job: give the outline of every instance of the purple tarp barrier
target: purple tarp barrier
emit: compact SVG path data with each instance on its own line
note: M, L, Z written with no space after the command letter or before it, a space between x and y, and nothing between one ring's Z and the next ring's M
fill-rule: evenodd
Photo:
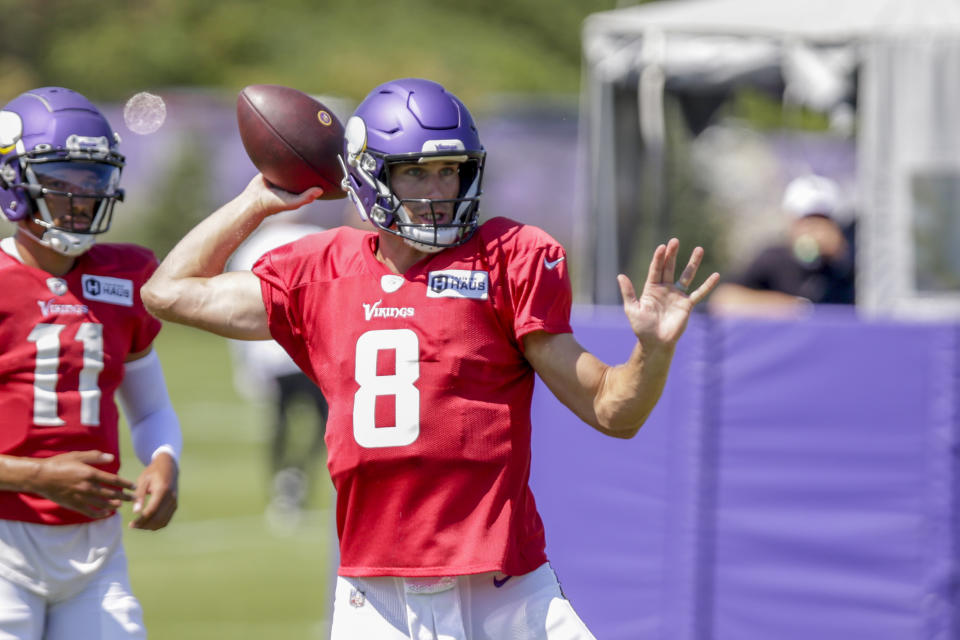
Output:
M628 442L603 437L578 421L540 384L535 395L533 487L547 530L548 554L568 596L598 638L785 640L870 638L877 640L957 638L955 583L957 579L957 447L960 424L960 328L954 325L922 325L864 321L842 310L824 309L799 322L695 317L680 344L663 398L639 436ZM600 309L574 318L577 339L608 363L623 361L634 341L620 309Z

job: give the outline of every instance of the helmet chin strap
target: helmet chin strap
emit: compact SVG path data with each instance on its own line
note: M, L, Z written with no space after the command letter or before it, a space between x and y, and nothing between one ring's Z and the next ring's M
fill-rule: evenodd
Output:
M425 244L417 241L407 236L402 236L405 243L421 252L430 254L437 253L447 247Z
M430 254L437 253L448 247L443 245L451 246L456 240L459 230L454 228L440 229L436 233L432 230L413 227L401 233L398 226L397 231L403 238L406 244L421 252ZM399 219L393 224L414 224L410 212L402 204L394 215ZM440 241L440 246L423 241Z
M28 227L21 227L27 237L38 244L66 256L73 257L79 256L89 250L95 242L95 236L91 234L76 234L57 229L46 229L42 236L38 238Z
M454 228L441 229L435 234L428 229L411 229L407 234L403 234L404 241L409 245L422 252L427 253L437 253L450 246L457 240L459 230ZM425 240L435 240L442 243L440 246L423 242Z
M90 249L95 244L95 236L91 234L75 234L56 229L48 229L44 234L41 242L47 242L49 247L55 251L64 255L73 257L81 255Z

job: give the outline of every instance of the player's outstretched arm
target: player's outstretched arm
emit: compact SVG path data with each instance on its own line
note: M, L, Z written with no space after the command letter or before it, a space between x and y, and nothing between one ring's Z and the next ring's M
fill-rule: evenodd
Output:
M322 195L322 188L313 188L297 195L270 186L261 175L257 175L241 194L209 216L189 232L166 257L150 279L141 289L141 296L148 310L158 318L189 325L228 337L242 339L266 339L270 337L265 309L261 298L259 281L250 271L223 273L227 259L255 228L269 215L301 207Z
M627 361L615 366L606 365L579 345L571 334L532 333L524 338L525 351L528 359L543 380L558 398L588 424L609 435L626 438L635 435L654 408L663 390L676 345L684 331L693 308L707 296L719 280L719 274L714 273L692 292L687 292L696 275L703 257L703 248L696 247L679 278L674 280L680 241L672 239L665 245L659 246L653 255L642 293L638 298L633 284L626 275L618 275L625 313L638 340Z

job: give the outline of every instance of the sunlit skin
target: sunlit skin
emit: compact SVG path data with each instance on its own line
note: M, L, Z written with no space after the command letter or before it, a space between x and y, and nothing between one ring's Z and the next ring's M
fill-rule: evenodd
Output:
M445 160L435 160L430 162L397 164L390 167L390 180L393 191L401 199L449 200L457 197L460 189L459 162ZM402 273L430 254L420 251L406 243L402 238L386 233L380 233L377 258L398 273ZM432 206L428 203L407 202L403 204L412 222L422 224L451 223L453 216L454 202L436 202Z
M416 199L449 200L457 197L460 187L459 162L438 160L429 162L401 164L393 165L390 170L390 182L394 192L400 199ZM454 202L441 202L433 205L432 210L428 203L404 203L405 208L414 222L429 224L452 222Z

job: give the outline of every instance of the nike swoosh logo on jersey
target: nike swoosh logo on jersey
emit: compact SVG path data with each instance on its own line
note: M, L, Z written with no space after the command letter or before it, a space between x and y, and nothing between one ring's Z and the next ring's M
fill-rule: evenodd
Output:
M506 575L508 576L504 576L502 580L498 580L497 576L493 577L494 586L499 589L513 576Z
M545 267L549 270L553 270L557 265L565 259L565 255L553 261L550 261L544 258L544 263Z

